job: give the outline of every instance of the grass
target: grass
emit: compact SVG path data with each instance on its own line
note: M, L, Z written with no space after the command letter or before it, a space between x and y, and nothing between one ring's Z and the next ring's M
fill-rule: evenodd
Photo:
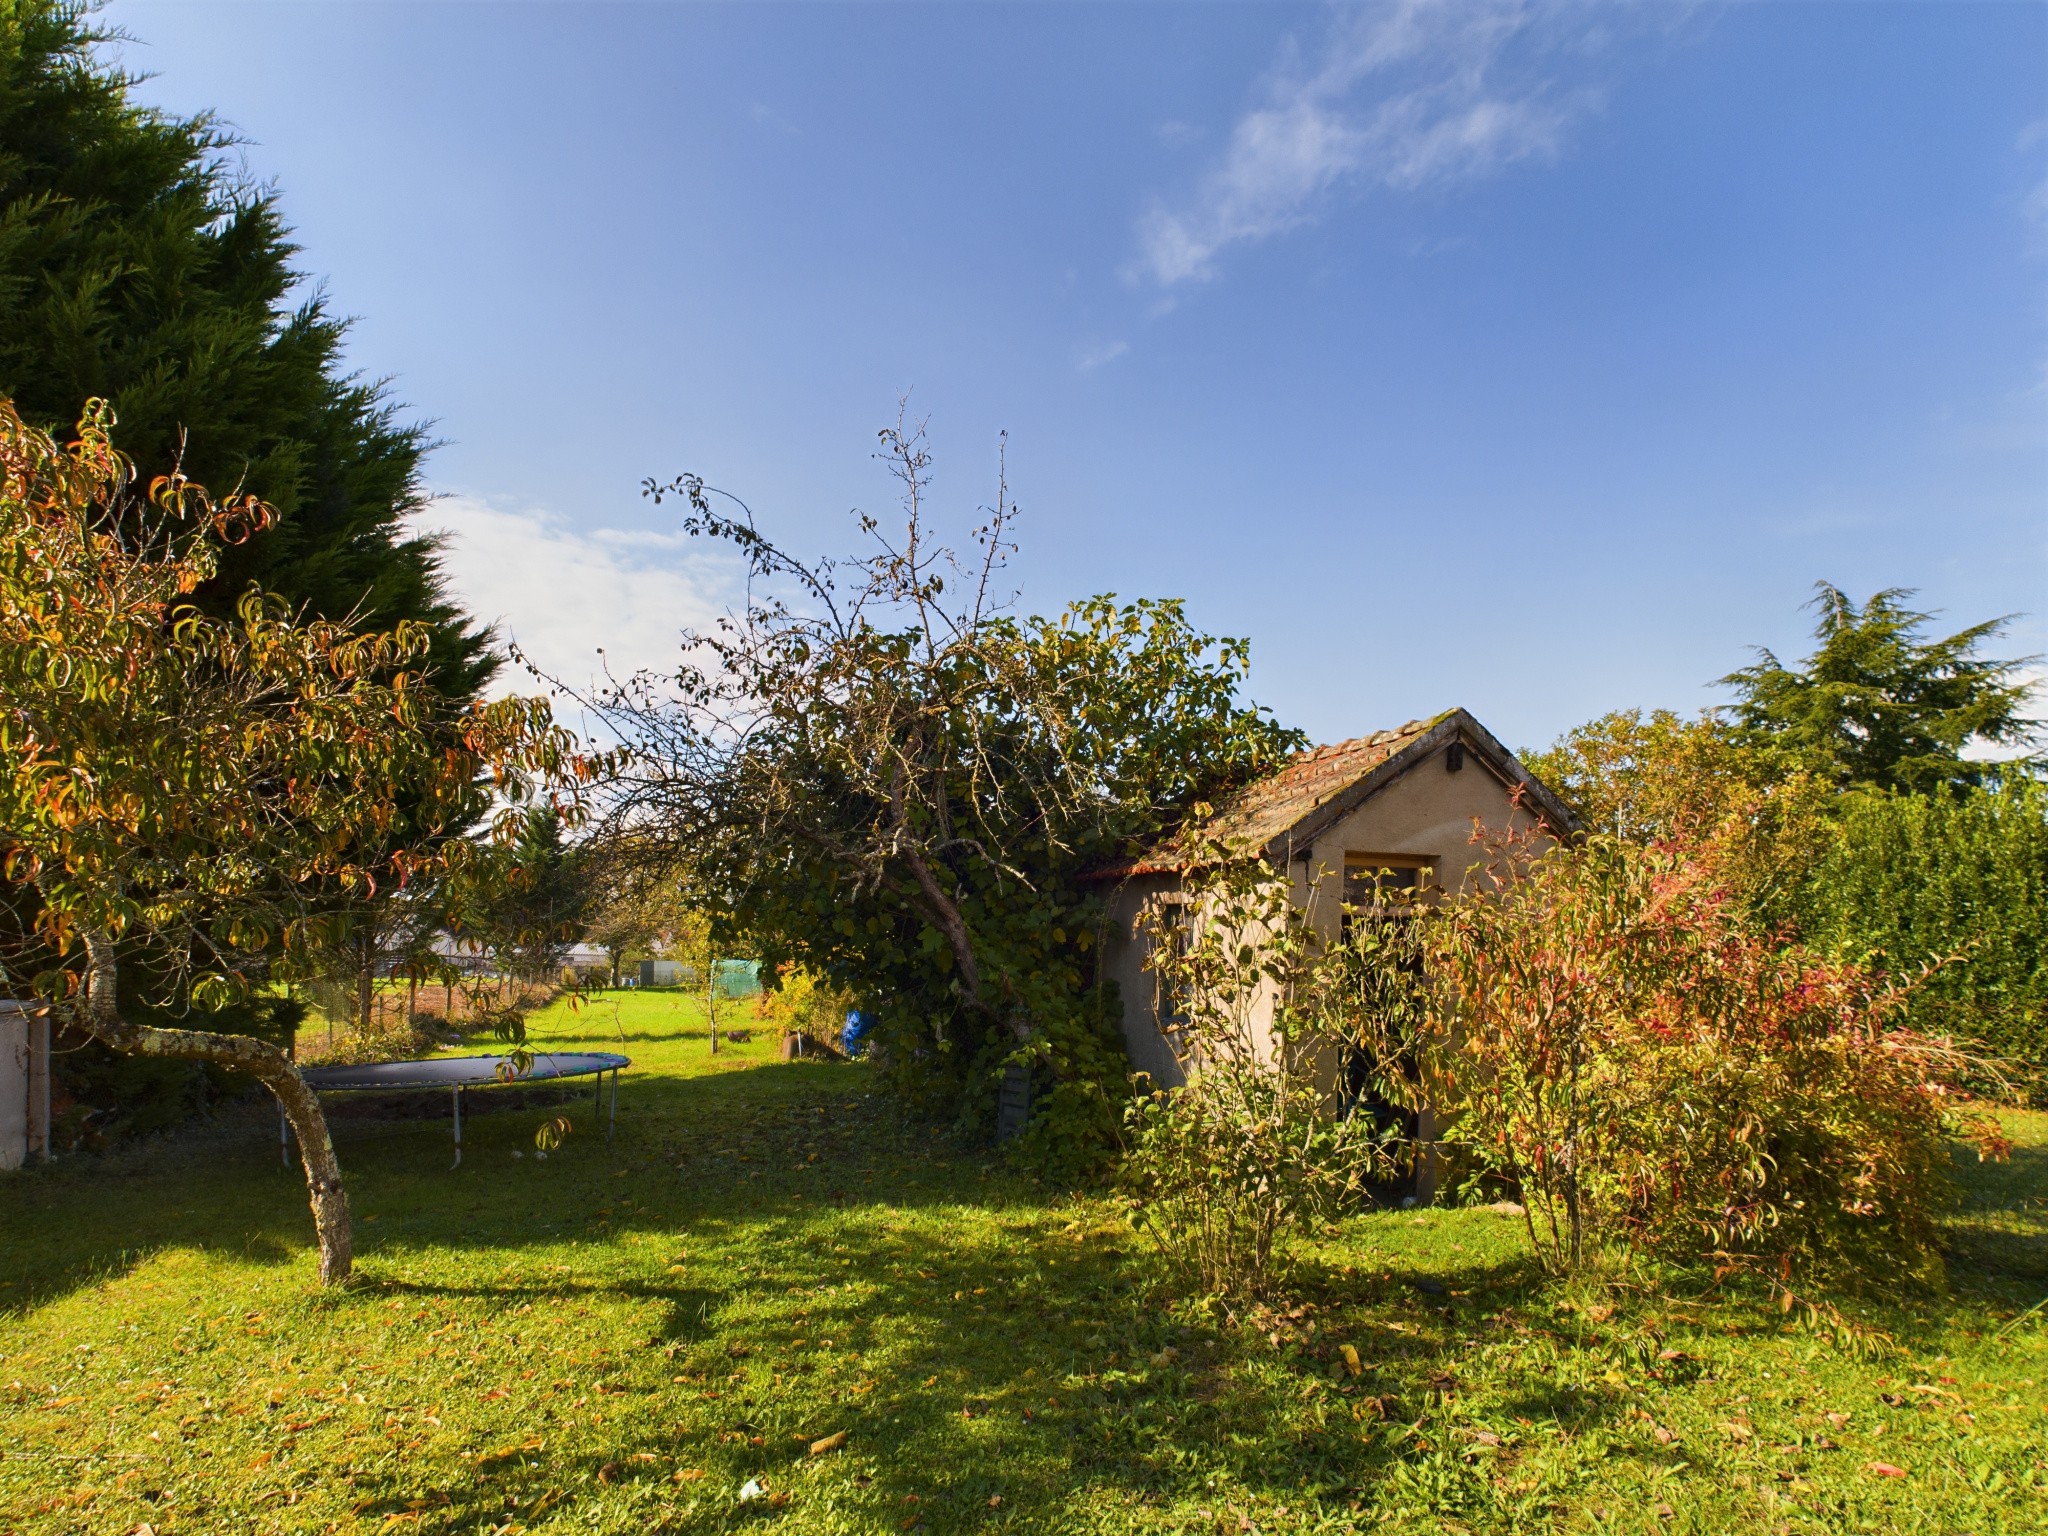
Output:
M462 1168L448 1169L446 1119L336 1121L358 1220L359 1284L340 1295L315 1291L303 1187L276 1164L273 1121L258 1111L161 1142L0 1182L0 1532L649 1532L1337 1531L2036 1531L2048 1484L2048 1311L2025 1314L2048 1290L2048 1115L2013 1115L2020 1154L2007 1166L1966 1166L1947 1294L1866 1296L1843 1307L1890 1344L1841 1344L1749 1299L1551 1286L1530 1271L1514 1219L1481 1208L1361 1215L1304 1255L1296 1305L1236 1324L1164 1307L1155 1263L1104 1199L1050 1196L984 1153L898 1119L858 1066L777 1062L762 1038L711 1057L693 1003L643 992L537 1018L537 1039L633 1055L610 1144L577 1100L568 1144L541 1160L532 1142L543 1106L473 1115Z

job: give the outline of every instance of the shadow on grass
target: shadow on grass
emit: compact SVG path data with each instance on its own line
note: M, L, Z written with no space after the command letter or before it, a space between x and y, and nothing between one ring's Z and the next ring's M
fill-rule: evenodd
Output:
M624 1344L613 1399L654 1402L636 1427L587 1452L566 1440L530 1465L508 1458L475 1484L423 1490L396 1465L355 1483L374 1511L396 1512L427 1493L454 1501L422 1528L466 1529L547 1498L577 1527L643 1485L648 1529L720 1527L745 1515L734 1494L749 1479L789 1498L792 1511L825 1503L877 1530L919 1522L932 1533L982 1527L995 1507L1027 1529L1081 1519L1091 1500L1134 1509L1180 1495L1197 1465L1220 1503L1254 1497L1336 1508L1412 1453L1391 1430L1402 1393L1450 1392L1461 1343L1450 1323L1425 1337L1377 1332L1361 1317L1344 1321L1343 1335L1370 1342L1368 1380L1348 1380L1328 1336L1294 1334L1270 1345L1249 1332L1173 1317L1161 1305L1150 1255L1085 1234L1080 1242L996 1199L964 1218L956 1201L944 1247L932 1244L939 1222L899 1206L837 1214L823 1223L777 1209L744 1220L749 1271L722 1284L611 1282L577 1288L573 1296L659 1302L662 1323ZM361 1294L429 1300L562 1300L561 1290L517 1281L480 1287L382 1281ZM1302 1277L1327 1316L1363 1299L1385 1303L1389 1287L1332 1271ZM1526 1268L1510 1262L1452 1272L1459 1288L1518 1296L1528 1284ZM808 1444L844 1430L844 1450L814 1459Z
M1466 1255L1427 1235L1421 1216L1377 1216L1301 1263L1286 1312L1247 1313L1238 1326L1168 1308L1156 1258L1084 1205L1063 1205L957 1141L901 1119L856 1069L792 1062L706 1077L627 1080L612 1144L582 1127L544 1164L514 1115L477 1124L464 1169L446 1171L439 1127L399 1124L338 1131L359 1216L360 1284L319 1307L373 1322L392 1300L477 1308L540 1333L551 1310L621 1304L618 1323L566 1325L609 1345L566 1394L519 1398L531 1432L453 1462L335 1448L328 1457L365 1516L417 1515L417 1530L470 1530L509 1518L567 1529L726 1529L770 1510L735 1500L748 1479L854 1529L1097 1528L1195 1491L1218 1511L1258 1498L1336 1517L1369 1489L1406 1480L1445 1513L1503 1497L1473 1450L1453 1437L1475 1341L1530 1336L1560 1357L1615 1344L1592 1325L1543 1317L1556 1298L1519 1246ZM228 1128L126 1171L79 1163L0 1192L0 1247L37 1276L39 1301L123 1271L165 1246L203 1247L269 1264L306 1260L308 1219L298 1175L281 1173L261 1125ZM1532 1377L1499 1411L1585 1430L1619 1418L1626 1396L1577 1370L1570 1382ZM2038 1166L1997 1173L1982 1210L2003 1220L2044 1186ZM812 1458L809 1443L843 1430L845 1448ZM1340 1351L1348 1342L1362 1358L1354 1376Z
M591 1093L512 1086L501 1092L506 1105L477 1113L497 1089L466 1105L463 1166L449 1168L450 1108L442 1095L416 1095L390 1106L337 1104L330 1126L348 1183L359 1260L373 1261L395 1232L411 1243L510 1249L606 1235L619 1225L620 1176L642 1175L626 1192L667 1221L698 1219L727 1207L746 1213L783 1190L856 1201L901 1185L912 1199L933 1197L954 1176L928 1167L935 1144L921 1129L896 1122L866 1089L864 1074L831 1064L778 1063L692 1078L628 1076L619 1088L616 1130L608 1139L610 1093L596 1109ZM0 1182L0 1312L17 1312L121 1275L157 1252L182 1248L277 1263L310 1260L313 1234L302 1168L280 1157L275 1110L266 1100L232 1103L215 1119L175 1134L28 1168ZM535 1129L564 1113L572 1124L568 1143L546 1160L536 1155ZM820 1146L832 1151L831 1177L793 1172ZM858 1125L833 1111L859 1102Z
M2039 1303L2048 1287L2048 1145L2017 1146L2005 1162L1982 1162L1971 1152L1957 1150L1956 1172L1962 1198L1943 1223L1943 1240L1951 1289L1964 1298L2015 1313Z

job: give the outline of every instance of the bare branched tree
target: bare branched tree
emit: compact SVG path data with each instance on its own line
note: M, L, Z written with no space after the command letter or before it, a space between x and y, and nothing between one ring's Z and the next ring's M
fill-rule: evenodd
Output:
M798 959L817 973L908 1005L937 1050L996 1042L1064 1068L1060 1028L1092 981L1090 900L1074 879L1084 868L1170 826L1195 802L1289 751L1296 738L1235 697L1247 662L1244 643L1194 634L1177 603L1086 599L1052 618L1018 617L1006 583L1018 513L1000 456L994 505L983 509L964 556L935 535L930 512L931 461L922 427L901 417L879 440L902 493L900 523L856 513L866 552L845 560L800 561L763 535L745 504L690 474L646 489L657 502L680 498L686 531L734 549L747 572L743 601L711 627L686 632L677 670L611 682L580 701L629 750L602 817L604 833L675 872L730 933L746 932L770 963Z

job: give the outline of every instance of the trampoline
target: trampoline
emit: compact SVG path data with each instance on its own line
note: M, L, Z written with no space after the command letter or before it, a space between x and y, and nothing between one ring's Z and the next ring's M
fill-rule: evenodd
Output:
M544 1081L584 1076L594 1076L593 1109L603 1107L606 1073L611 1081L607 1141L615 1128L619 1071L632 1064L627 1056L603 1052L533 1052L529 1069L515 1075L507 1055L468 1056L302 1069L300 1076L315 1093L358 1092L446 1091L452 1095L455 1158L451 1167L460 1167L463 1093L472 1089L527 1086ZM290 1127L280 1106L281 1155L290 1163Z

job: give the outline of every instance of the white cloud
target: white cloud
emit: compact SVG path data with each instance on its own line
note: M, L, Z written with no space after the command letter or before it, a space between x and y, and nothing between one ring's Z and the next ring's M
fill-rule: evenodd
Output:
M2048 734L2036 733L2033 739L2023 744L1996 744L1974 739L1963 747L1960 754L1967 761L1998 761L2012 758L2019 751L2048 749ZM2023 669L2017 676L2028 688L2027 700L2021 711L2024 717L2039 720L2048 720L2048 670L2036 665Z
M728 564L708 552L683 552L684 535L609 529L582 531L543 511L511 511L474 497L452 496L437 500L411 520L418 530L442 535L443 565L452 594L480 621L497 624L501 637L515 643L545 671L574 688L585 687L606 668L620 679L639 669L670 670L680 658L678 636L682 628L705 625L723 612L734 574ZM497 692L535 691L537 685L521 668L507 667L494 685Z
M1597 104L1595 91L1563 80L1575 58L1597 51L1617 18L1645 13L1560 0L1385 0L1339 20L1318 58L1305 61L1291 42L1258 89L1258 102L1237 121L1223 155L1180 207L1155 202L1139 220L1140 253L1126 276L1168 287L1215 276L1217 255L1230 245L1267 239L1313 220L1331 191L1343 184L1407 189L1485 174L1516 162L1554 155L1570 122Z
M1083 353L1076 362L1077 370L1085 372L1095 370L1127 354L1130 348L1125 340L1117 340L1105 345L1093 348Z

